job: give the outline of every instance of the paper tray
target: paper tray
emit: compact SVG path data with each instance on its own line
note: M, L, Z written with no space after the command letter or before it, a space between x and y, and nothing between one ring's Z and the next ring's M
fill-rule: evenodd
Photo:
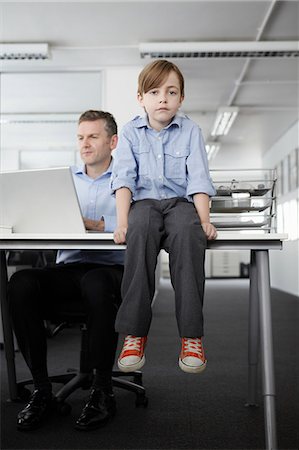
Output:
M211 218L211 222L218 228L231 229L264 228L270 229L271 225L271 215L260 215L258 216L250 214L246 216L214 215L212 213Z
M213 197L211 205L211 213L244 213L248 212L253 211L261 212L270 207L272 203L272 198L264 198L260 197L254 198L255 197L247 198L227 198L223 199L223 197Z
M259 183L256 187L251 184L245 183L231 184L233 185L221 184L214 183L215 188L216 190L217 196L230 196L236 193L247 193L251 196L263 196L267 194L272 188L271 184L267 186L263 183Z
M230 196L235 193L247 193L251 196L264 196L273 189L276 178L276 172L272 169L250 169L248 170L212 170L210 171L214 186L217 192L217 196Z

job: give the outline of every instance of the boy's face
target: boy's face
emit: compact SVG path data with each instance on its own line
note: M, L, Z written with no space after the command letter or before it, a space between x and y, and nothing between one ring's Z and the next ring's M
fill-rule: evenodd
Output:
M148 115L149 123L155 130L159 131L168 125L177 112L183 101L183 97L181 94L179 80L177 74L172 70L161 86L154 88L147 92L142 94L138 93L138 100L140 104L145 110Z

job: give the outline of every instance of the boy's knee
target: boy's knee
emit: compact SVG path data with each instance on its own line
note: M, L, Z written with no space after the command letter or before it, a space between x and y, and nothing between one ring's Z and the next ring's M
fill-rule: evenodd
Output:
M145 236L150 233L154 232L156 230L161 226L162 220L160 213L157 210L152 200L146 200L134 205L129 215L129 232L135 235L141 236Z
M198 245L202 246L206 246L206 237L204 232L200 224L186 223L188 224L177 224L176 231L176 238L179 240L186 242L192 242L195 247Z
M135 218L135 220L130 222L129 224L127 238L127 242L131 240L133 244L138 242L146 240L149 238L154 238L159 232L160 224L156 221L151 219L149 216L140 214L140 216Z

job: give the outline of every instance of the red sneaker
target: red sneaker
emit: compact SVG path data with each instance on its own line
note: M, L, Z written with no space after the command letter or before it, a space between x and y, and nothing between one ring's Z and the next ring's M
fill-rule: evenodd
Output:
M133 371L138 370L145 364L145 358L144 351L147 339L147 337L139 337L128 335L125 339L122 351L118 359L118 365L119 369L123 372L129 372Z
M205 370L207 362L205 358L204 351L201 338L182 338L182 347L179 359L179 365L181 369L185 372L192 373L199 373Z

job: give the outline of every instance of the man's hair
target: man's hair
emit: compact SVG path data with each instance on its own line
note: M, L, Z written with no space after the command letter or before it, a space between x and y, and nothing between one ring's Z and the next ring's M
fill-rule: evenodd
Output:
M117 125L115 120L112 114L108 112L96 110L88 110L81 114L80 118L79 116L78 124L85 121L89 121L104 120L105 122L105 129L107 132L109 137L111 137L116 134L117 134Z
M184 78L179 68L173 63L169 61L161 59L162 60L156 60L144 67L144 68L139 75L138 80L138 93L141 95L145 93L154 88L160 87L171 71L174 71L177 75L179 80L181 95L184 96Z

